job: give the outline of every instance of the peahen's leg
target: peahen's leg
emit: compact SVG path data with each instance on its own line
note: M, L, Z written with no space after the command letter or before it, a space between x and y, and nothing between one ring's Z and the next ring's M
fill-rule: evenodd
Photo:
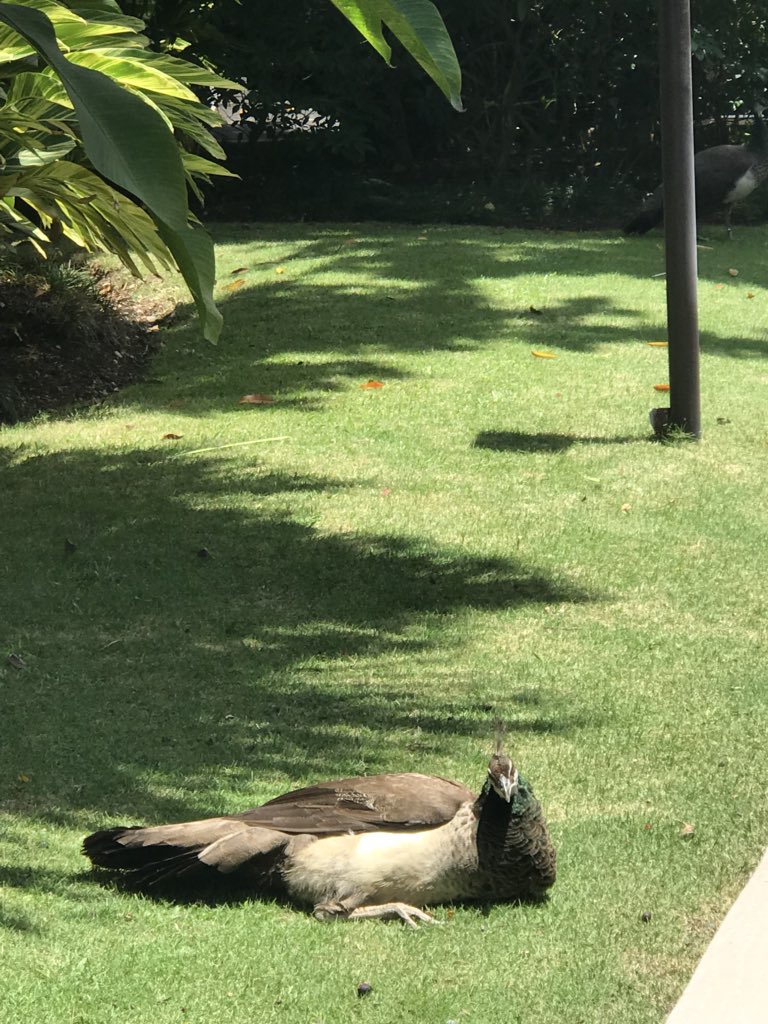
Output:
M394 902L375 905L351 906L347 905L343 902L317 904L314 909L314 916L321 920L341 919L346 920L357 920L377 918L399 918L410 927L417 928L417 920L426 923L440 924L433 916L422 910L404 903Z

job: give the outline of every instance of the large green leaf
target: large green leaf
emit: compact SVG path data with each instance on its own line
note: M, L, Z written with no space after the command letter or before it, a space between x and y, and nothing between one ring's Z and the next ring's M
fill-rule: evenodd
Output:
M148 104L98 71L77 65L68 60L60 50L50 20L40 11L14 3L0 3L0 19L35 47L58 74L74 107L84 147L90 161L99 173L140 200L147 208L157 224L160 235L173 254L197 306L205 336L211 340L217 340L221 326L221 316L212 301L214 271L213 245L207 234L199 227L190 227L183 165L177 144L162 116Z
M463 110L461 99L461 72L452 43L438 10L430 0L331 0L389 64L391 57L391 49L382 32L385 24L436 83L457 110Z

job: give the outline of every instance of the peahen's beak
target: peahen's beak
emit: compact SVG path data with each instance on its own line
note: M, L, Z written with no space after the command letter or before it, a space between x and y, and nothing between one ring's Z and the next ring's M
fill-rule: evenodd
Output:
M503 776L498 779L501 790L500 795L509 803L517 791L518 786L517 781L517 776L513 779L506 776Z

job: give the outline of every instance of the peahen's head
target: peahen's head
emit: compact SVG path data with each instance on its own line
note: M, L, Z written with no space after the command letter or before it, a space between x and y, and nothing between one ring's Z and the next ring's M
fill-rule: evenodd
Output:
M504 753L497 751L491 757L488 768L488 782L490 786L505 802L510 803L518 791L519 785L519 777L518 772L510 758Z

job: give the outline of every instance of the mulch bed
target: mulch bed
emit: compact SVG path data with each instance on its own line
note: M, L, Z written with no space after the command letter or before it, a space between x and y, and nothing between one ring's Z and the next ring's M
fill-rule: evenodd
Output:
M159 322L169 311L154 304L139 304L132 296L130 282L121 273L101 274L79 269L59 275L14 274L0 279L0 424L27 420L41 413L95 402L144 377L150 359L160 344Z

